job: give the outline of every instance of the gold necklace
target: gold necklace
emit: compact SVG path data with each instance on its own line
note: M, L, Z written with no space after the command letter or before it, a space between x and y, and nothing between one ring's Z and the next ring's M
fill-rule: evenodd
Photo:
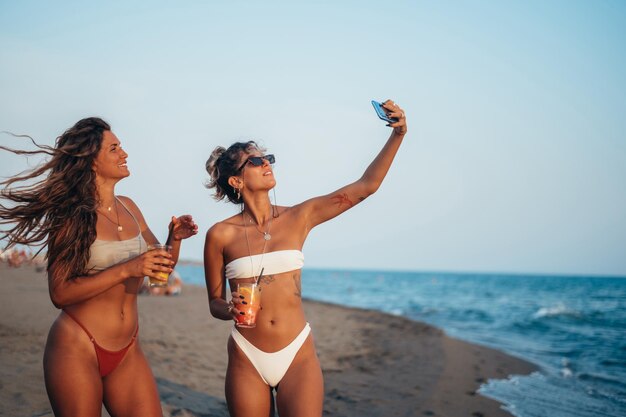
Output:
M117 231L122 233L123 229L123 228L120 224L119 217L119 213L117 205L117 197L115 197L114 202L117 222L114 221L101 211L100 212L104 217L112 223L117 225ZM110 212L111 210L111 206L107 207L107 211Z

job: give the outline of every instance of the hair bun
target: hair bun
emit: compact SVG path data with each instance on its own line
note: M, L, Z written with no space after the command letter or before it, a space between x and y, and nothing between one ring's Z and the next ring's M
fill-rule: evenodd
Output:
M223 147L218 145L212 152L210 156L207 160L205 164L205 168L210 177L208 187L211 188L215 187L219 174L218 161L222 156L227 149Z

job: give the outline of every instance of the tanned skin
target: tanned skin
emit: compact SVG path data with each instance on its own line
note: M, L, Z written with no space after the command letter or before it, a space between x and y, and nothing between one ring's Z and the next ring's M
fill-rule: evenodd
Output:
M205 244L205 273L211 314L218 319L232 320L241 313L237 308L241 301L236 290L237 282L254 281L254 278L231 280L229 284L232 301L227 301L224 268L232 260L280 250L301 250L309 233L314 227L343 213L364 200L378 189L387 173L407 131L406 117L400 107L389 99L383 105L398 122L389 125L394 129L386 143L360 179L329 194L313 198L291 207L271 206L268 193L276 184L271 167L266 159L262 166L245 165L238 175L228 178L229 185L240 191L244 202L244 213L237 214L216 224L207 232ZM249 342L264 352L276 352L290 344L306 325L301 296L301 270L295 270L262 277L260 281L262 293L262 310L258 313L256 328L238 330ZM298 352L278 386L276 404L281 417L321 417L324 391L322 373L311 333ZM228 343L229 361L225 385L226 397L231 417L266 417L272 413L274 406L270 387L263 381L254 367L231 338ZM271 225L271 240L265 242L258 231L268 230ZM241 164L250 156L262 156L260 150L241 155Z
M105 377L101 377L93 343L83 329L65 313L61 312L50 329L43 359L45 384L55 416L100 416L103 403L111 416L163 416L155 380L138 339L132 344L117 368ZM173 236L173 251L171 255L164 251L150 251L91 275L79 276L69 280L57 279L55 265L50 266L48 279L51 300L56 307L68 311L84 325L103 348L115 351L128 345L138 326L137 296L145 276L157 277L156 272L171 272L177 260L182 240L197 233L197 227L190 216L172 217ZM111 241L134 239L141 233L147 244L159 243L146 223L140 210L130 198L118 196L119 202L113 222L104 207L115 206L115 184L130 174L125 163L128 155L121 147L119 139L111 132L105 131L103 137L102 147L94 164L98 196L103 203L99 209L96 227L97 239ZM122 226L122 231L118 231L118 225Z

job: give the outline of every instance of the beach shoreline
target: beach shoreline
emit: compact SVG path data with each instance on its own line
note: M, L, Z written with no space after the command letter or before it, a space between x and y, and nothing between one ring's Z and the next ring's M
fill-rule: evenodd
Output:
M526 375L538 369L532 364L493 349L450 338L443 331L426 324L376 311L349 308L304 299L305 312L312 328L325 379L324 416L511 416L499 403L477 393L480 385L490 379L503 379L511 375ZM168 297L143 295L139 297L140 343L150 362L157 381L165 416L228 416L224 399L224 379L227 361L226 346L232 323L213 319L209 314L206 287L185 285L181 295ZM42 356L48 329L58 314L49 299L45 274L29 266L14 269L0 263L0 279L3 289L0 293L0 415L41 416L52 415L43 383Z

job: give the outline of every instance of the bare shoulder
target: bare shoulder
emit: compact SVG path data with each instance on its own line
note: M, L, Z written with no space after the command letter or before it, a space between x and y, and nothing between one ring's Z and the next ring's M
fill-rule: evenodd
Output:
M302 220L304 212L302 210L300 204L292 206L274 206L274 213L273 215L274 221L278 221L283 224L293 224L294 221L298 222L298 221Z
M309 199L294 205L295 206L287 207L280 207L281 210L279 210L280 214L284 213L285 215L299 217L304 215L305 214L308 207L308 203L312 200L310 199Z
M286 227L293 232L301 230L306 224L307 213L300 204L292 206L283 206L277 207L278 211L274 214L275 222L279 222L282 226L282 227Z
M118 195L116 196L119 200L119 201L123 203L128 209L132 210L134 214L141 214L141 212L139 208L136 204L131 198L127 196Z
M294 214L294 210L297 206L273 206L276 211L275 216L287 215Z
M121 195L116 195L117 199L121 201L123 203L132 207L137 208L137 206L133 200L130 197Z
M230 217L214 224L214 225L209 228L206 234L206 240L207 242L211 241L218 244L218 245L223 246L228 242L232 240L235 236L238 228L241 224L241 222L237 223L240 218L239 214Z

